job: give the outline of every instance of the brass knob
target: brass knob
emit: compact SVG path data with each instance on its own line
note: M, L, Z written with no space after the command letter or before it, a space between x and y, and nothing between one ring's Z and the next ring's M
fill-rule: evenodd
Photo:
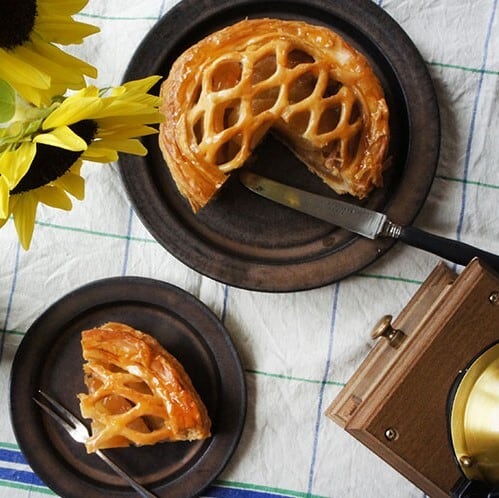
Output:
M398 348L406 336L401 330L395 329L391 326L392 315L384 315L378 322L374 327L371 333L371 337L375 340L382 337L385 337L393 348Z

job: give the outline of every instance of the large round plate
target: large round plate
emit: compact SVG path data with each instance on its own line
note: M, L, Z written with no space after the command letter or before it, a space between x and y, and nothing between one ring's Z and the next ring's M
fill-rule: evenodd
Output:
M246 413L246 386L238 355L224 327L208 308L186 292L163 282L135 277L118 277L98 281L72 292L53 305L35 321L26 334L16 353L11 374L11 418L17 441L31 467L48 486L61 496L71 498L91 497L122 498L138 496L96 456L87 454L83 445L75 442L51 419L41 412L31 399L40 389L52 395L75 414L80 415L77 394L86 391L83 381L81 331L109 321L119 321L151 334L182 363L207 407L212 423L212 437L204 441L171 443L107 450L114 460L160 497L195 497L220 473L231 456L240 438Z
M348 276L373 262L394 244L391 240L370 241L261 198L246 190L233 175L215 200L195 215L178 192L161 155L155 135L143 140L150 153L144 158L125 156L121 158L121 175L130 199L139 217L154 237L175 257L204 275L233 286L262 291L294 291L322 286ZM383 85L391 114L391 167L385 175L385 187L371 195L365 205L387 213L395 223L410 224L419 211L431 186L438 159L440 140L439 111L432 83L423 60L414 45L397 23L371 0L295 0L291 1L221 0L183 0L167 13L147 35L133 57L126 73L125 81L153 74L167 75L174 60L188 47L210 33L245 18L265 17L290 18L328 26L339 33L368 58ZM248 167L275 179L325 195L335 196L316 176L312 174L280 143L269 136L256 150Z

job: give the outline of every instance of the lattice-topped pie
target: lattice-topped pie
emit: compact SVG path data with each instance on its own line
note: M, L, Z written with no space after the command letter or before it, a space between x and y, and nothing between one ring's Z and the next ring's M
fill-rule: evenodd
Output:
M283 141L308 167L338 193L348 193L362 199L374 188L382 185L382 177L389 139L388 110L381 85L367 59L337 34L326 28L299 21L287 21L275 19L248 19L211 34L185 51L175 62L161 88L162 110L166 119L160 126L159 143L164 157L179 190L189 201L194 212L204 206L220 188L231 172L243 165L262 138L270 131Z
M81 341L85 363L83 367L88 394L79 394L82 417L91 419L92 435L86 442L86 449L90 453L100 449L133 445L151 445L159 442L204 439L210 436L211 423L206 408L192 384L191 380L181 364L151 336L124 324L111 322L100 327L83 331Z

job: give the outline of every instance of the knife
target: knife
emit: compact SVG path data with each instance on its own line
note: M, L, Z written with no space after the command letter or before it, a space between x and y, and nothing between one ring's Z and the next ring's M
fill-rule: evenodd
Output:
M478 258L484 263L493 269L499 272L499 256L482 250L462 242L441 237L411 226L403 226L396 224L389 220L386 214L371 210L352 204L305 191L283 184L248 171L242 171L239 175L240 181L249 189L259 195L271 200L371 239L375 239L379 237L389 237L400 240L409 245L429 252L452 262L465 266L474 258Z

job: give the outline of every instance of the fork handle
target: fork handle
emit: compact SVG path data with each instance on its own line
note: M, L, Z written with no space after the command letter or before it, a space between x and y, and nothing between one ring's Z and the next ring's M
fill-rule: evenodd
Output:
M128 484L144 498L159 498L159 497L146 489L133 479L122 469L105 454L101 451L97 449L96 453L113 471L125 480L126 480Z

